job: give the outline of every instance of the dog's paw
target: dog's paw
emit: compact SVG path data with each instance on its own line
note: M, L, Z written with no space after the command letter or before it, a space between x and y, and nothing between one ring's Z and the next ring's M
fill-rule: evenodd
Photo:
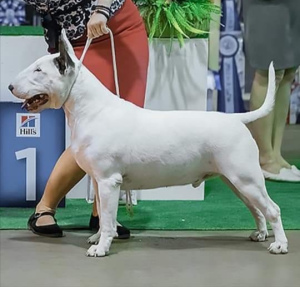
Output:
M107 255L108 255L108 251L107 253L104 248L100 247L98 246L100 245L92 245L87 251L86 255L89 257L103 257Z
M250 237L249 235L250 240L257 242L261 242L266 241L267 236L268 238L268 234L267 230L263 231L261 231L255 230L257 231L253 231L250 235Z
M284 254L288 253L288 243L286 242L284 243L280 242L274 242L269 246L268 251L273 254Z
M88 238L87 243L92 244L98 244L100 238L100 234L99 233L95 233L97 234L94 234Z

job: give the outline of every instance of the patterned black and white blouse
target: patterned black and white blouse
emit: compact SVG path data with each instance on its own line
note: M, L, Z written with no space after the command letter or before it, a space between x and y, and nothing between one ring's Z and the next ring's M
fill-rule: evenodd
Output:
M69 40L75 40L80 38L84 33L86 29L87 22L89 21L91 14L95 7L93 7L97 4L97 0L23 0L27 3L35 8L37 12L43 14L48 13L53 16L57 23L60 27L65 29L67 36ZM112 15L121 8L125 1L126 0L114 0L110 8L112 12ZM47 33L45 30L45 36Z

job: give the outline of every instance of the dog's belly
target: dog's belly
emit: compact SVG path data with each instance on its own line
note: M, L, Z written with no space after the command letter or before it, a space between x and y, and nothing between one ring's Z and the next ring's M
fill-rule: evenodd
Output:
M128 157L124 156L114 160L109 164L107 166L107 162L102 162L101 158L97 161L96 157L91 158L95 163L96 161L99 168L100 174L106 174L108 175L118 173L122 176L121 190L131 190L150 189L162 187L174 186L190 184L197 186L209 175L215 173L215 168L209 155L197 154L197 156L186 158L185 160L176 158L171 156L167 156L168 160L162 156L154 159L144 158L142 156ZM92 167L94 162L87 160L86 153L79 152L75 157L80 167L89 174L96 174Z
M207 171L212 169L209 164L199 160L198 162L196 161L179 165L164 165L152 163L140 165L128 166L126 169L126 173L123 174L123 182L121 186L121 190L130 190L149 189L161 187L173 186L190 184L199 185L202 181L205 176L209 173L212 173Z

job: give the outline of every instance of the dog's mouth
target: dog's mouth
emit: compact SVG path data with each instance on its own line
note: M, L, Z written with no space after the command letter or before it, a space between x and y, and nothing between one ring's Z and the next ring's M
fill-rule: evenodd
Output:
M46 94L38 94L28 99L26 99L23 104L21 108L23 109L23 108L27 110L28 111L34 111L38 109L41 106L45 104L49 101L49 96Z

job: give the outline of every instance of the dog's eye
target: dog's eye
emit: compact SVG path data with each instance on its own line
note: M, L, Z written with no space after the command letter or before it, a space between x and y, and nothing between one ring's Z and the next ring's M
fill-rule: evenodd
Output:
M36 72L40 72L43 71L39 68L37 68L33 71Z

